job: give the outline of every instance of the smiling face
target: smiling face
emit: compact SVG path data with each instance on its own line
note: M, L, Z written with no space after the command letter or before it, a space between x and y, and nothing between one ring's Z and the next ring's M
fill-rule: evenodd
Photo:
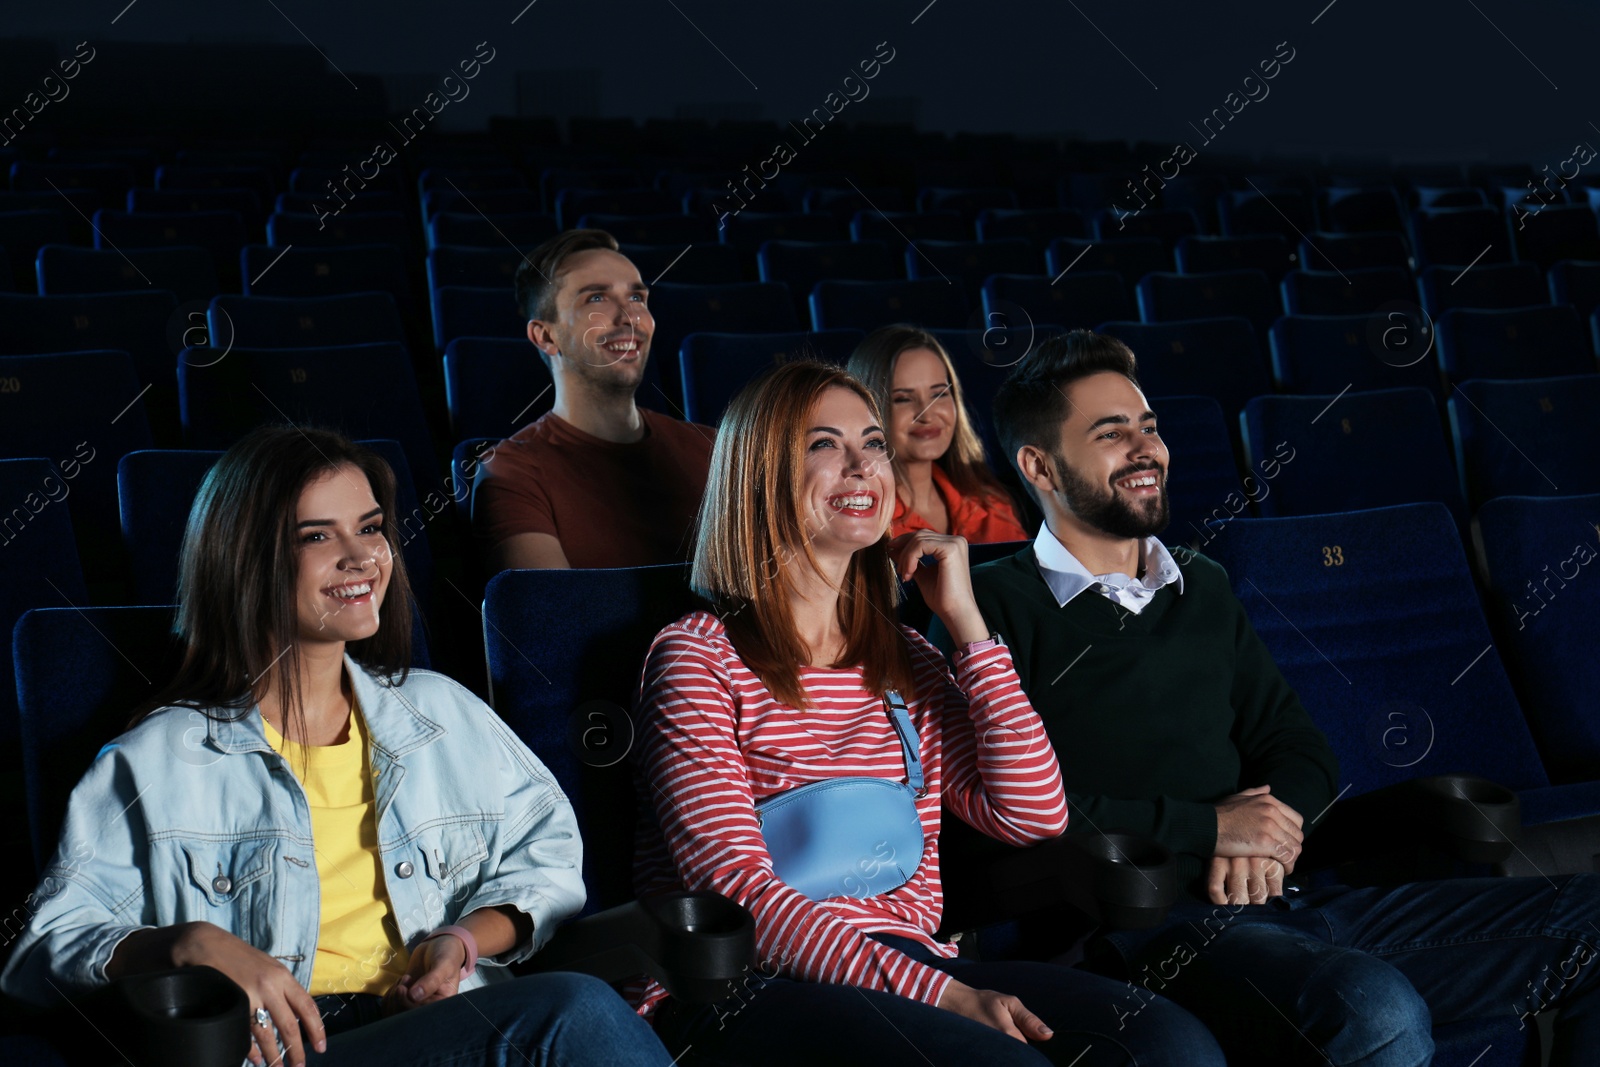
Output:
M847 556L882 539L891 521L894 484L885 435L865 401L851 389L837 386L826 389L813 405L805 425L805 454L801 503L805 534L818 558Z
M1062 425L1059 451L1052 457L1058 472L1057 498L1077 521L1091 528L1120 537L1139 538L1159 534L1170 522L1167 482L1168 454L1156 429L1156 419L1140 389L1121 373L1103 372L1078 380L1067 387L1068 415Z
M297 570L296 603L301 642L350 642L370 637L378 631L380 610L393 567L390 547L383 533L384 517L364 472L348 463L313 479L301 492L296 513Z
M648 291L632 261L610 249L588 249L566 257L557 276L556 315L554 321L534 320L528 326L529 338L566 371L606 392L633 393L642 379L655 324L647 306Z
M957 420L954 392L946 363L936 352L927 348L913 348L901 353L894 364L890 393L889 438L896 458L904 462L935 462L948 451L954 436Z

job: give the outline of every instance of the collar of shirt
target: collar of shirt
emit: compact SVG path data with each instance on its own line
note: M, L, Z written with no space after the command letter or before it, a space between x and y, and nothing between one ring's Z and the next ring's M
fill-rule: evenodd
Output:
M1162 543L1155 537L1146 537L1141 543L1146 575L1142 580L1119 574L1094 575L1056 538L1047 524L1042 524L1034 543L1035 556L1042 575L1060 606L1064 606L1084 590L1094 588L1124 607L1141 606L1157 591L1168 584L1175 584L1177 593L1183 593L1183 578L1180 568Z

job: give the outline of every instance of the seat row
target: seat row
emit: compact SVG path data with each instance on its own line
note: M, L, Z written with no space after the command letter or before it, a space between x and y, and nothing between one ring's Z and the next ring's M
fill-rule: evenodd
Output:
M1456 387L1442 414L1434 396L1417 386L1249 398L1235 420L1213 396L1166 392L1146 381L1167 447L1178 457L1172 491L1174 540L1202 547L1239 515L1281 516L1425 501L1442 502L1464 527L1469 513L1500 496L1600 493L1592 456L1600 453L1600 374L1520 381L1472 380ZM189 448L219 450L261 422L281 420L335 426L355 437L387 439L386 455L399 474L409 564L426 605L432 567L430 537L454 526L451 543L466 539L474 461L495 443L550 408L549 372L518 343L469 339L452 346L445 359L445 378L460 422L447 470L437 460L401 347L376 343L320 349L236 349L214 365L201 365L191 350L177 368ZM1 410L0 457L41 456L51 463L91 574L104 579L121 574L124 557L133 560L135 598L147 600L171 588L174 574L136 540L152 529L175 548L187 505L168 499L167 486L196 486L211 451L154 451L129 357L117 351L0 358ZM699 417L715 423L726 400L765 363L803 347L823 358L843 361L861 334L842 332L774 337L694 334L684 346L683 365ZM981 338L947 333L940 336L961 371L970 410L998 473L1007 473L986 407L1001 374L960 347ZM28 524L20 491L0 522L8 538ZM165 501L151 516L140 511L151 501Z

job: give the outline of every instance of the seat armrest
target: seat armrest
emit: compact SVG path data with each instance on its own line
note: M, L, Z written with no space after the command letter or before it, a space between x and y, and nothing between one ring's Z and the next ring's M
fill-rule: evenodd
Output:
M728 995L729 982L739 980L755 960L754 920L745 908L720 894L707 892L676 892L638 900L567 923L519 971L578 971L613 983L643 973L655 978L674 998L691 1003L709 1003Z
M1420 845L1458 861L1474 864L1496 864L1510 856L1521 833L1520 803L1514 791L1483 778L1464 774L1447 774L1411 780L1334 803L1320 819L1307 843L1306 857L1311 867L1326 867L1394 854L1415 854Z
M12 1027L18 1032L34 1035L51 1047L62 1063L77 1065L115 1063L146 1067L178 1063L200 1067L239 1067L251 1049L250 1010L246 993L225 974L208 966L192 966L125 976L64 1003L20 1017Z
M1115 929L1148 928L1160 923L1180 895L1176 861L1169 849L1155 841L1128 833L1066 835L1034 846L969 861L974 868L958 880L947 879L945 930L966 930L1009 920L1065 903L1092 920Z

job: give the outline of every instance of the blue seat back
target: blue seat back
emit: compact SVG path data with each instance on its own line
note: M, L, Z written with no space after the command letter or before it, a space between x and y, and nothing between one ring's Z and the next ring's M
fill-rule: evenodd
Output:
M1231 517L1245 512L1256 485L1262 480L1262 472L1252 470L1253 482L1241 482L1228 422L1218 401L1210 396L1162 396L1148 398L1157 419L1158 431L1169 455L1169 498L1171 522L1162 538L1170 544L1204 545Z
M642 281L648 286L663 281L691 284L732 285L744 279L744 257L734 247L718 243L713 240L681 244L619 244L619 251L631 261L639 271Z
M1262 516L1305 515L1427 501L1444 503L1461 526L1466 524L1465 508L1436 403L1428 391L1414 387L1318 396L1260 396L1249 401L1241 417L1248 465L1258 468L1287 449L1290 459L1256 502Z
M961 286L934 279L883 281L823 280L812 289L809 302L812 328L816 330L851 328L869 332L882 326L902 322L932 329L959 329L968 325L968 296Z
M221 295L212 300L208 310L208 323L213 346L262 349L309 348L391 342L404 345L404 330L394 298L387 292L365 292L323 297L286 298L257 296Z
M1093 328L1102 322L1137 319L1137 305L1122 276L1115 271L1085 270L1080 267L1053 279L1047 275L994 274L984 282L981 292L985 327L1022 327L1029 322L1058 324L1066 329Z
M0 460L0 497L8 509L0 513L0 802L9 813L26 811L24 772L11 636L15 624L27 610L43 607L78 608L87 605L87 592L74 541L72 522L62 494L71 492L71 483L63 480L50 461L32 458ZM9 870L0 872L0 887L27 893L36 877L25 819L12 818L0 830L0 838L14 862Z
M1390 304L1403 303L1414 307L1417 295L1408 272L1400 267L1369 267L1338 270L1294 270L1285 274L1280 283L1283 307L1290 315L1347 315L1372 313Z
M792 293L805 298L817 283L825 279L858 280L896 280L903 277L903 267L881 240L825 242L767 241L760 246L756 258L761 281L786 283Z
M54 849L71 791L103 745L126 729L132 710L175 673L179 649L172 633L173 607L45 608L27 612L16 626L14 640L21 738L27 797L27 819L35 860L42 870ZM198 751L173 753L175 759L208 757Z
M612 234L620 244L675 245L679 248L686 244L718 243L718 228L714 219L710 214L691 216L682 214L675 209L671 214L629 215L597 213L586 214L578 220L579 228L602 229Z
M1103 323L1099 331L1121 339L1133 350L1138 360L1139 379L1147 395L1209 395L1215 397L1232 418L1251 397L1271 392L1271 383L1253 326L1247 318L1228 317L1153 324L1125 322Z
M245 246L240 257L245 295L293 298L312 298L378 291L387 293L399 302L410 298L411 288L403 259L395 247L387 244L332 245L285 248L253 244Z
M1497 310L1455 309L1444 312L1437 321L1437 350L1440 364L1448 378L1456 383L1474 378L1535 378L1592 373L1599 369L1587 335L1573 308L1565 305L1545 305Z
M701 332L685 337L679 353L680 374L684 389L684 417L690 421L715 426L732 397L764 369L787 358L804 355L844 364L865 335L861 330L843 329L826 331L743 334Z
M41 296L0 293L0 355L124 350L132 357L140 383L153 385L152 393L170 394L173 316L178 309L177 297L164 289L106 293Z
M1523 706L1531 720L1547 767L1557 780L1589 782L1600 778L1600 655L1600 553L1600 493L1557 498L1505 496L1486 502L1477 515L1495 630Z
M1548 779L1490 635L1454 521L1443 504L1410 504L1366 511L1304 517L1237 519L1205 551L1227 569L1234 590L1272 657L1338 755L1340 780L1357 794L1413 778L1442 773L1475 773L1516 790L1548 785Z
M1260 338L1264 339L1273 322L1283 313L1276 289L1261 270L1245 269L1201 274L1152 272L1140 280L1136 290L1142 321L1162 322L1231 316L1243 317L1250 320Z
M646 651L658 631L696 606L687 586L687 565L671 564L651 568L505 571L490 580L485 596L484 627L493 707L553 773L576 810L584 839L584 880L590 891L587 909L598 910L632 899L632 848L637 820L628 754L635 738L633 712Z
M1600 452L1600 375L1585 374L1570 377L1524 380L1477 380L1460 383L1447 404L1458 469L1468 503L1474 508L1499 495L1552 496L1600 492L1600 469L1593 460Z
M1262 271L1271 282L1276 283L1286 271L1298 264L1289 241L1280 235L1266 234L1226 237L1193 234L1179 239L1175 249L1178 270L1186 274L1205 273L1253 269Z
M479 437L505 438L550 410L554 402L554 386L550 371L529 340L467 336L454 339L446 346L443 361L446 396L453 435L458 438ZM645 367L648 379L654 355Z
M439 288L430 288L435 347L441 352L457 337L493 337L509 339L526 338L527 323L516 303L512 286L475 287L449 285Z
M268 244L280 248L292 245L299 247L383 244L408 252L416 248L412 221L407 213L347 210L338 207L339 201L330 197L327 202L329 210L306 214L275 211L267 220L266 232Z
M530 250L559 232L554 217L548 214L532 213L498 216L491 220L469 209L443 211L433 216L427 223L425 233L428 249L446 246L464 246L486 248L503 248L509 242L518 248Z
M1373 267L1397 267L1409 270L1411 264L1410 249L1403 231L1397 226L1394 230L1350 233L1317 231L1306 235L1299 242L1300 265L1304 269L1323 272Z
M934 279L959 286L969 295L977 294L988 277L997 274L1027 274L1040 270L1044 259L1029 241L1019 238L988 241L920 241L906 248L903 253L906 276L913 279Z
M1053 280L1068 272L1113 271L1121 275L1129 291L1133 291L1143 276L1154 271L1171 271L1174 265L1172 252L1159 238L1127 238L1115 241L1096 241L1072 238L1059 238L1051 242L1046 251L1046 272Z
M682 387L677 378L678 355L684 337L694 332L734 332L753 333L790 332L800 328L794 297L785 285L773 282L751 282L723 285L698 285L663 281L651 290L648 303L655 322L655 334L650 344L650 364L655 364L661 381L642 385L638 401L680 417Z
M1582 322L1588 323L1596 308L1600 306L1600 260L1564 260L1554 264L1550 269L1548 279L1551 303L1571 304Z
M124 251L87 249L68 245L48 245L39 249L36 272L39 292L44 295L121 292L150 286L173 293L180 302L208 300L220 291L217 269L209 251L197 246L128 249Z
M118 459L129 451L152 448L152 439L140 394L142 387L127 354L118 350L0 357L0 381L7 383L0 393L0 458L44 457L65 481L66 501L80 536L94 538L96 544L115 544L118 527L115 472ZM118 562L113 551L110 560L102 559L97 563Z
M355 344L324 348L235 348L220 359L209 350L186 350L178 360L179 395L187 445L222 450L259 424L288 422L335 428L353 439L388 438L401 442L419 497L425 497L440 485L433 446L409 356L400 344Z
M1548 299L1545 277L1537 265L1530 263L1479 264L1465 271L1459 267L1429 266L1418 274L1418 286L1424 310L1434 319L1452 308L1512 308L1546 303Z
M1437 406L1443 405L1443 383L1433 351L1433 334L1423 316L1396 308L1381 314L1330 315L1288 315L1274 323L1268 338L1274 378L1282 391L1295 394L1335 394L1346 388L1358 391L1400 387L1419 387L1428 390Z

